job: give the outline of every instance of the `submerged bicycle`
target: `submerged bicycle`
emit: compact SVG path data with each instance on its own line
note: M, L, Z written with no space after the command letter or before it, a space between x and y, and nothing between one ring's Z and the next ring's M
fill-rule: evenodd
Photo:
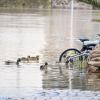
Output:
M88 58L89 52L98 44L99 44L100 41L99 40L91 41L88 39L79 39L83 44L81 50L75 49L77 48L70 48L62 52L59 58L59 62L63 63L67 63L73 61L74 59L80 57L78 58L82 60L83 56L85 56L85 58ZM98 36L100 35L98 34L97 34Z

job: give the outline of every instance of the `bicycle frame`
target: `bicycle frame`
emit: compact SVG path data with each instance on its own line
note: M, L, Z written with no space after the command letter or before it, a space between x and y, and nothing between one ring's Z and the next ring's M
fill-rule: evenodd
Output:
M98 44L100 44L100 41L96 40L95 41L91 41L88 39L78 39L83 43L82 48L80 51L74 48L71 48L66 50L62 52L59 58L59 62L62 62L62 59L64 59L65 63L67 63L75 58L85 56L87 57L88 56L90 51ZM75 53L75 55L69 56L67 56L67 53L70 51L74 51ZM99 36L98 33L97 35ZM66 60L67 61L65 61L65 60Z
M80 54L72 56L70 56L66 62L67 63L69 63L70 61L74 61L72 60L78 57L87 56L89 56L89 52L81 52Z

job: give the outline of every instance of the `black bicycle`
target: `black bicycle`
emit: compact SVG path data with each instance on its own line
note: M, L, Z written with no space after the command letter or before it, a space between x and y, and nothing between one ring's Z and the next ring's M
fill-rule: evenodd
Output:
M69 61L73 61L73 59L79 57L79 59L82 59L82 56L86 56L84 57L87 58L90 51L98 44L99 44L99 41L95 40L97 41L91 41L88 39L78 39L83 43L82 48L83 49L79 50L75 48L71 48L66 50L62 52L59 58L59 62L64 63L68 63Z

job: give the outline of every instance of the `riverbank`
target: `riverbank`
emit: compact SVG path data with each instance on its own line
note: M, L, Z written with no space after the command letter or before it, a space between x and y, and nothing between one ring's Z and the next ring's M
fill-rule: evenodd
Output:
M34 8L14 8L4 7L0 7L0 13L9 13L7 14L14 13L28 13L26 14L31 13L35 13L36 11L36 13L41 11L45 11L46 13L46 9L48 11L52 9L48 9Z
M49 0L39 0L35 1L35 0L28 2L28 0L20 1L16 0L18 1L14 0L16 1L11 1L9 0L5 2L1 0L0 3L0 7L8 8L15 9L24 9L28 8L31 9L35 8L40 9L38 8L43 9L56 9L54 8L59 9L70 9L72 7L72 3L71 0L70 1L68 0L51 0L53 1ZM74 3L73 8L78 9L92 9L92 6L89 4L84 3L82 2L74 1Z

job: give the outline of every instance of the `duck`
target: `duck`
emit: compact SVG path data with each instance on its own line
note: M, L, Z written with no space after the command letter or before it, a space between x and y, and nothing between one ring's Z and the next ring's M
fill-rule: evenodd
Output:
M18 58L17 61L8 60L4 62L6 63L4 64L9 65L16 64L18 67L21 60L22 59Z
M45 64L40 66L40 70L47 70L48 63L46 61Z
M38 62L39 60L39 56L34 57L28 56L26 57L22 57L20 58L21 62L25 63Z
M28 62L28 58L24 57L22 57L20 58L21 62L25 62L23 63Z
M39 61L39 56L31 57L32 56L27 56L28 61Z

